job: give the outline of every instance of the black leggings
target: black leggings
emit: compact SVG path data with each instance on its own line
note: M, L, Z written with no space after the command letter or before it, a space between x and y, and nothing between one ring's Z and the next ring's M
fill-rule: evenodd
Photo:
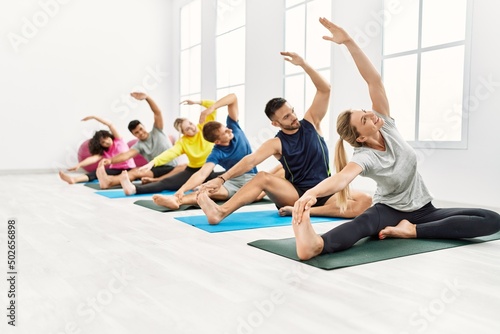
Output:
M417 238L436 238L447 239L470 238L493 234L500 230L500 214L489 210L469 208L435 208L430 202L420 209L410 212L398 211L383 204L377 203L356 218L337 227L323 234L324 246L322 253L331 253L341 251L349 248L362 238L370 236L377 236L380 231L387 226L396 226L401 220L405 219L416 225Z
M129 171L131 169L105 169L107 175L119 175L125 170ZM92 181L97 179L96 171L93 171L86 174L89 179L89 181Z
M142 185L136 185L136 194L153 193L157 193L161 192L165 190L175 191L179 189L193 174L197 172L200 168L196 168L186 167L185 170L174 175L163 179L159 181L146 184ZM213 172L206 178L204 182L215 178L219 175L223 174L225 172Z

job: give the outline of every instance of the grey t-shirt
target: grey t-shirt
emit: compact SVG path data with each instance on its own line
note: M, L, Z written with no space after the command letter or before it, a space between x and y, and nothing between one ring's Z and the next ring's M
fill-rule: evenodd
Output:
M138 141L131 147L136 150L148 161L152 160L159 155L173 146L170 140L163 132L163 131L155 127L153 127L147 139L143 141ZM175 159L163 165L165 166L177 166L177 162Z
M430 193L426 187L420 175L417 171L417 157L415 152L411 146L405 141L397 129L394 120L390 117L375 112L375 114L384 120L384 124L380 130L385 140L386 147L386 151L380 151L365 147L355 148L351 161L361 166L362 170L361 175L373 179L377 184L377 188L373 198L373 203L381 203L389 206L397 210L406 212L417 210L432 200Z

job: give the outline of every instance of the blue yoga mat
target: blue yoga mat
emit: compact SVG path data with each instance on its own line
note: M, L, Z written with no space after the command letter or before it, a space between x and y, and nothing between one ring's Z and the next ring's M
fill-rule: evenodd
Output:
M190 216L174 217L178 220L211 233L261 228L270 227L291 225L291 216L281 217L276 209L271 211L262 211L242 212L232 213L217 225L211 225L209 224L205 215ZM327 222L344 220L343 218L321 217L311 217L311 223Z
M122 189L117 189L119 190L106 190L96 191L95 193L102 196L113 199L118 198L139 197L150 197L154 195L155 193L138 194L130 195L126 195ZM176 191L168 191L166 190L156 194L166 195L174 195Z

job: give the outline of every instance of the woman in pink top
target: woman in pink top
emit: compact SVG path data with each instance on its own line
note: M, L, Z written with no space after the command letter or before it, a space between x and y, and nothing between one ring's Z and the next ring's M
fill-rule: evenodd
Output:
M116 129L111 123L96 116L88 116L82 119L82 121L86 121L93 119L107 126L110 131L104 130L98 130L90 140L88 144L91 155L74 166L68 169L68 171L74 171L81 167L87 166L97 162L104 158L109 159L120 153L126 152L130 149L127 144L120 135ZM96 171L81 175L71 176L60 171L59 176L65 181L70 184L93 181L98 178ZM118 175L124 170L129 170L136 167L134 160L132 158L125 161L107 166L106 173L110 175Z

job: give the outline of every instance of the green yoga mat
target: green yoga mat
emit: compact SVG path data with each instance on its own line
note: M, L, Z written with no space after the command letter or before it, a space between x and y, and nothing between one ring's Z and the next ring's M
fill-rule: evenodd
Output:
M161 212L180 211L192 209L201 209L197 206L193 205L183 205L177 210L172 210L166 207L155 204L153 200L138 200L134 202L134 204L150 209Z
M133 203L135 204L149 209L151 209L156 211L163 212L180 211L187 210L200 209L200 207L196 205L183 205L177 210L172 210L163 206L156 205L153 200L138 200ZM257 202L254 202L247 205L255 205L268 204L273 203L272 201L267 199L264 199ZM215 202L219 204L224 203L225 202L221 201L219 202Z
M387 239L381 240L373 238L366 238L361 240L349 249L336 253L321 255L306 261L300 261L296 254L295 238L280 239L272 240L258 240L248 243L248 245L298 261L323 269L329 270L353 266L421 253L474 244L500 239L500 231L498 233L488 236L470 239L459 239L455 240L443 239Z

